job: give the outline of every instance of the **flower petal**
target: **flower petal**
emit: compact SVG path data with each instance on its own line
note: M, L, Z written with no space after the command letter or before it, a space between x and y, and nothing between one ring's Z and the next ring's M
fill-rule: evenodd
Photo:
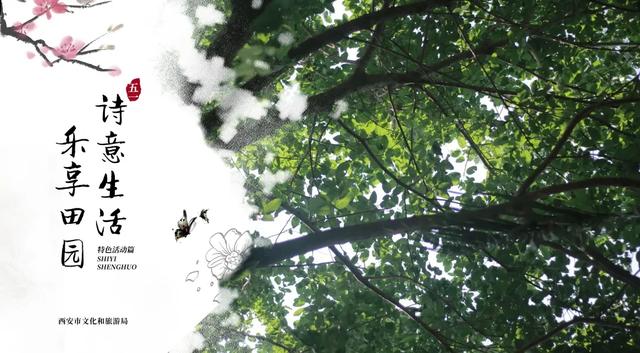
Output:
M228 255L214 248L210 248L207 252L205 256L205 259L210 262L210 261L214 261L221 258L223 259Z
M227 272L228 271L225 265L225 261L221 262L217 265L211 268L211 272L214 277L219 280L223 279Z
M74 48L77 48L78 53L85 45L85 43L84 42L80 40L76 40L73 45Z
M62 3L58 4L57 4L52 7L53 12L58 13L63 13L67 12L67 5Z
M199 276L199 271L193 271L189 273L185 279L185 281L188 281L195 282L195 281Z
M62 47L66 45L70 45L72 43L73 39L71 36L67 35L68 36L63 37L60 43L60 47Z
M239 252L243 252L245 250L250 247L253 242L251 236L247 233L249 232L245 232L241 234L240 234L238 238L235 241L233 249Z
M217 269L228 266L227 265L226 258L222 257L224 258L219 258L208 262L207 265L208 268L215 268Z
M109 75L114 76L119 76L121 73L121 69L118 67L113 67L109 68Z
M229 252L227 244L225 237L222 233L215 233L214 235L210 237L209 242L212 248L217 249L217 251L222 252L226 254Z

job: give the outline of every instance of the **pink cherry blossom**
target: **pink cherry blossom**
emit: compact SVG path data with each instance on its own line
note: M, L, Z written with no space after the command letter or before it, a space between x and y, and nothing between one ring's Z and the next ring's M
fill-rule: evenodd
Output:
M83 48L85 44L83 41L77 40L73 41L73 38L70 36L65 36L62 40L60 44L57 48L53 48L52 51L55 55L63 59L68 60L72 60L78 55L79 51Z
M26 54L27 58L29 59L33 59L35 57L35 53L30 51L29 50Z
M118 67L114 66L109 68L110 71L109 72L110 75L116 77L114 76L119 76L121 73L121 69Z
M37 16L44 14L46 15L47 19L51 19L52 15L51 16L51 11L58 13L65 13L67 10L67 5L63 3L58 0L34 0L36 5L33 10L33 14Z
M36 26L35 22L28 23L23 25L22 22L15 22L13 26L12 26L15 31L23 35L25 35L29 32L33 30Z

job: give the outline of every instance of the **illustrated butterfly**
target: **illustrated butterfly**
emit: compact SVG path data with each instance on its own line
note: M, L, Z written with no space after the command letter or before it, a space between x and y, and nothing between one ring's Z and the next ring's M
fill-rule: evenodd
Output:
M209 224L209 219L207 215L208 209L203 209L200 213L199 217L194 217L189 220L186 210L183 210L183 217L177 222L178 228L174 231L175 240L177 241L182 238L186 238L192 232L195 227L195 222L197 218L201 218Z
M201 209L200 215L199 217L203 219L207 223L209 223L209 219L207 215L208 209L203 209L202 211Z

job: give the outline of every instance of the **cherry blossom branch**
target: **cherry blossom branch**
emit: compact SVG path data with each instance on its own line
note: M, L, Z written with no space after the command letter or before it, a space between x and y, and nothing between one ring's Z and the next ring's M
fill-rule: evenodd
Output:
M94 49L88 49L91 45L108 34L122 28L122 25L110 26L105 33L97 37L85 45L83 41L74 41L70 35L62 39L59 47L55 48L49 45L42 39L35 39L29 36L27 32L32 29L36 20L44 15L51 19L51 13L74 13L68 8L81 9L85 9L103 5L110 3L110 0L91 4L79 5L68 5L56 0L51 0L41 4L37 2L34 12L35 15L24 23L18 22L12 26L8 26L6 22L2 1L0 1L0 36L7 36L12 37L19 41L32 45L34 49L43 60L43 65L51 66L62 61L81 65L92 69L99 72L113 72L116 76L119 72L119 68L104 68L98 65L87 62L83 60L75 59L79 55L85 55L104 50L110 50L115 48L112 45L104 46ZM54 60L50 60L46 53L50 50L58 58ZM29 58L33 58L32 53L29 53Z
M77 54L78 56L82 55L86 55L102 51L115 49L114 48L113 46L105 46L95 49L88 50L80 52Z
M65 3L66 8L79 8L84 9L93 7L109 3L112 1L104 1L102 2L93 4L81 5L66 5ZM29 24L33 22L40 17L46 13L46 11L38 14L33 17L22 24L22 26ZM65 12L70 13L75 13L72 11L68 11L68 10Z
M2 1L0 0L0 35L4 32L6 28L6 24L4 18L4 14Z
M65 5L69 8L76 8L83 9L90 8L106 4L111 2L110 0L108 1L103 1L98 3L81 5ZM74 12L69 11L68 12L72 13Z
M102 50L105 50L103 49L96 49L88 51L85 51L89 46L98 40L102 38L108 34L116 31L123 27L123 26L124 25L120 24L118 25L109 27L106 32L99 36L94 39L82 47L79 51L77 55L81 55L90 53Z
M36 52L44 59L46 63L50 66L52 65L51 61L48 58L43 52L39 46L39 45L43 47L48 49L52 49L45 41L41 39L35 40L25 34L20 33L14 30L12 26L7 28L3 18L2 23L4 27L0 34L9 36L15 38L20 41L33 45Z
M90 68L100 72L108 72L115 71L117 70L109 68L107 69L103 68L98 65L92 64L81 60L73 59L69 59L59 58L50 63L53 64L63 61L76 64Z
M41 12L41 13L34 16L28 20L21 24L21 26L24 26L34 22L36 20L46 13L47 12ZM10 28L14 28L16 26L14 26Z

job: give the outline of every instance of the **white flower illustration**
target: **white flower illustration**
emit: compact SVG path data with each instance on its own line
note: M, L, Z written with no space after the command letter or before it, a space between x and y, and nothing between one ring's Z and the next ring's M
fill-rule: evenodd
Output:
M249 254L251 248L252 240L248 232L241 233L235 229L230 229L225 234L217 233L211 236L209 242L211 247L206 254L206 259L212 274L216 279L221 280L235 271L242 262Z

